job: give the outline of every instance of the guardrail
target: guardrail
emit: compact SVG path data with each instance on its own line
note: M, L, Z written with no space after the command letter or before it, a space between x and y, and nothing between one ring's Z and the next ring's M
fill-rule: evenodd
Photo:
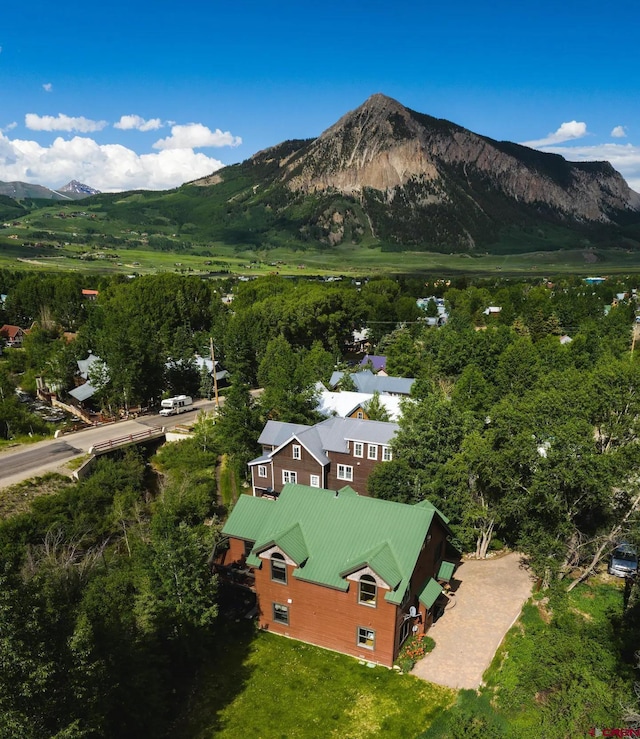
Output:
M159 429L149 428L148 430L134 433L97 443L89 449L89 454L96 455L102 454L114 449L131 444L141 443L148 440L161 437L165 435L165 427Z

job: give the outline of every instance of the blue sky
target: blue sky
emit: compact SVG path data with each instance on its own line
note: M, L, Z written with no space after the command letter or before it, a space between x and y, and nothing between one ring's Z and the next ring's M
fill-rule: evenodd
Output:
M423 113L448 119L491 138L522 142L575 159L609 159L636 190L640 190L640 50L637 38L640 14L638 1L620 0L608 9L593 0L531 3L495 2L488 7L462 0L456 3L353 1L313 3L194 0L182 5L164 0L117 0L101 5L73 0L55 4L34 0L29 4L12 3L0 13L0 181L23 180L59 187L73 177L104 191L138 188L162 189L179 185L283 140L315 136L375 92L382 92Z

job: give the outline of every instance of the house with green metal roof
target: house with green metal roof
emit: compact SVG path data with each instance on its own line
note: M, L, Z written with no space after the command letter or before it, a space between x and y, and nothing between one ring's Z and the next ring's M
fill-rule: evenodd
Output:
M427 500L413 506L361 496L348 486L337 491L287 483L276 500L242 495L222 530L229 546L216 551L216 571L256 593L260 628L391 667L404 640L412 633L424 633L447 602L443 585L452 578L456 562L447 546L449 531L447 518Z

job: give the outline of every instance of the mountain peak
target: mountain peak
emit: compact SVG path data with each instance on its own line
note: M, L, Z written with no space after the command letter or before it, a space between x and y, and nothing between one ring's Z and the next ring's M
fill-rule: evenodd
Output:
M98 194L100 194L100 191L93 188L74 179L59 189L58 192L72 195L80 198Z

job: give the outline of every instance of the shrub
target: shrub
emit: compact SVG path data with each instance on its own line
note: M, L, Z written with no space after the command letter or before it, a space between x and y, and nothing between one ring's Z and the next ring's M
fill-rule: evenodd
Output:
M424 634L410 636L404 643L397 658L396 663L404 672L410 671L416 663L432 650L435 646L434 639Z

